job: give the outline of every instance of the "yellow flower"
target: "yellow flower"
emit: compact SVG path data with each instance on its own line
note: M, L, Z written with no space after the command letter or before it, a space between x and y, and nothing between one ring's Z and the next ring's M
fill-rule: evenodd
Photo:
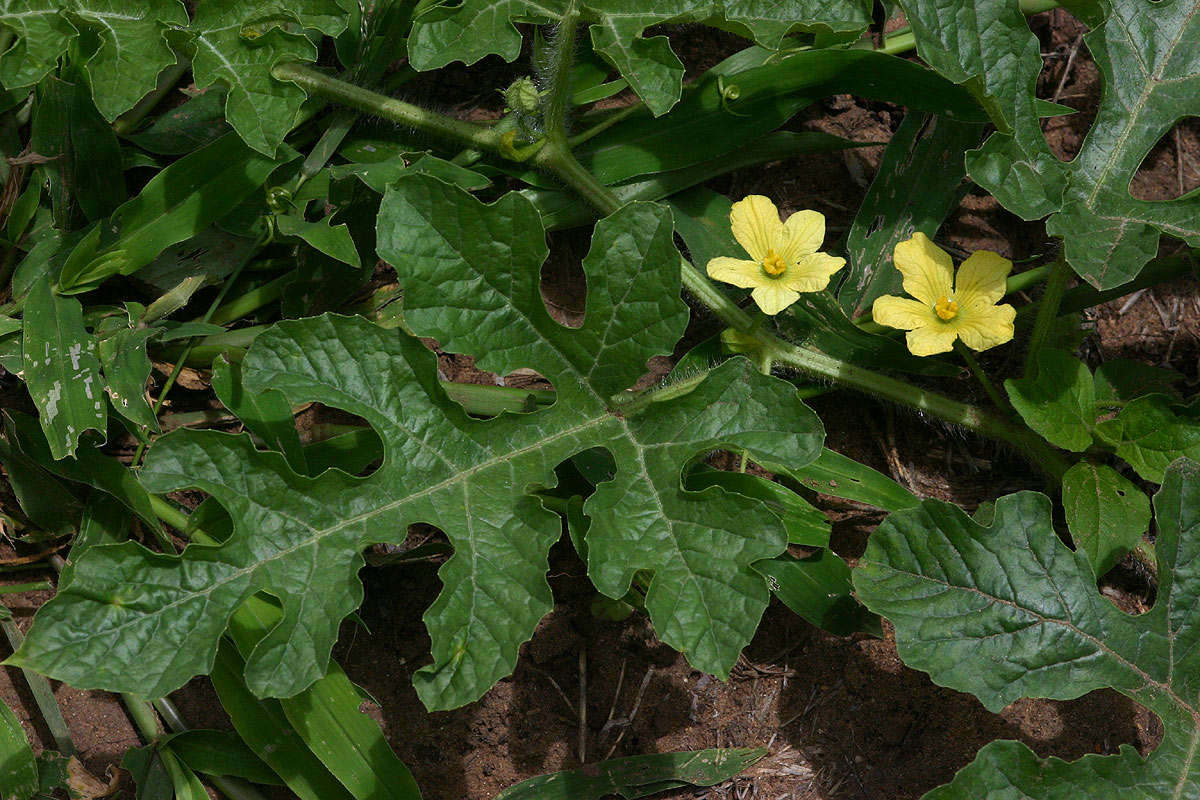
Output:
M777 207L767 198L760 195L750 195L732 205L730 219L733 235L752 260L720 257L708 261L707 272L710 277L743 288L752 288L752 298L765 314L774 315L797 300L800 293L820 291L827 286L832 275L845 264L845 259L818 252L825 235L825 219L821 213L809 210L797 212L781 223Z
M955 278L951 257L920 231L911 238L895 246L894 263L903 276L903 288L913 299L890 296L878 297L873 306L873 319L879 324L908 331L906 337L908 349L915 355L924 356L951 351L956 337L973 350L982 351L1011 340L1014 335L1015 310L1010 304L996 305L1005 293L1007 278L1013 263L994 252L977 250L961 264Z

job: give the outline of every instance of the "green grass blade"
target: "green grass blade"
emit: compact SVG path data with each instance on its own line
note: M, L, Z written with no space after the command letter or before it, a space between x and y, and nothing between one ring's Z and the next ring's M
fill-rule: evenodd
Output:
M363 697L337 664L331 660L328 672L307 690L293 697L278 701L282 711L302 740L357 800L420 800L421 794L407 766L395 756L378 725L359 710ZM230 631L242 652L247 652L277 624L282 615L278 607L257 596L249 599L233 618Z
M0 797L24 800L32 796L38 790L38 773L32 748L15 714L4 702L0 700Z
M244 661L231 644L222 642L211 676L222 705L230 715L236 729L253 752L274 770L301 800L354 800L352 796L295 735L278 701L257 698L247 689L243 679Z
M513 786L498 796L495 800L596 800L613 795L629 798L645 797L649 794L685 786L711 786L733 777L766 755L766 748L736 748L647 755L616 759L588 765L576 770L558 772L529 779Z

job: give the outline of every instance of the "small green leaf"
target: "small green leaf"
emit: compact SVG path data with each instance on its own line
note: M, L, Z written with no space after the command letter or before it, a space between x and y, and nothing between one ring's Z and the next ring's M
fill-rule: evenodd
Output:
M407 149L388 142L360 140L345 145L338 151L343 156L352 159L354 163L332 166L329 173L335 181L354 176L374 191L383 194L388 185L409 171L422 172L468 190L477 190L490 185L490 180L482 174L426 153L413 154Z
M308 472L304 454L297 432L292 407L280 392L270 389L250 394L243 389L241 363L230 362L223 355L214 361L211 386L223 405L240 418L249 430L265 441L267 448L281 452L293 470L302 475Z
M61 297L53 292L47 277L34 284L26 300L23 315L23 359L26 384L39 413L39 420L54 458L60 459L73 454L84 431L95 430L105 436L107 415L101 366L96 353L96 341L84 328L81 304L75 298Z
M1184 378L1181 374L1172 370L1146 364L1128 359L1114 359L1103 363L1095 371L1094 378L1096 401L1100 404L1111 402L1115 404L1127 403L1141 396L1158 393L1175 397L1178 393L1174 387Z
M407 766L395 756L378 724L360 710L363 699L363 691L350 681L337 663L332 660L325 675L305 691L293 697L280 701L280 708L297 735L319 760L357 800L420 800L420 792ZM279 606L260 597L252 597L233 616L230 631L240 651L248 655L282 618Z
M175 800L210 800L206 789L192 770L180 761L170 747L166 745L157 748L159 756L171 780L174 790Z
M14 494L23 513L38 527L53 534L66 535L73 531L79 523L81 508L80 502L63 484L26 454L9 436L9 440L0 440L0 453L3 457L5 471ZM5 423L9 422L11 412L5 412Z
M232 643L223 641L211 671L211 678L221 704L229 715L238 734L259 759L267 764L301 800L356 800L352 794L325 768L293 730L278 700L256 698L246 686L243 677L245 663Z
M45 114L45 107L39 108L37 132L32 143L41 148L38 153L51 160L47 168L57 175L57 187L52 189L52 198L58 191L67 192L86 220L91 221L107 216L127 198L120 145L108 122L101 116L94 105L85 77L79 69L68 69L63 71L66 81L46 78L38 88L42 103L55 105L58 114ZM54 117L61 130L49 131L44 129ZM54 146L47 146L52 138Z
M788 535L788 543L817 548L828 547L832 525L823 513L785 486L752 474L722 471L701 464L692 470L685 479L685 487L693 491L700 491L711 486L718 486L725 490L763 501L780 516Z
M893 514L873 533L853 578L859 599L894 623L899 654L909 666L926 671L937 684L972 693L993 713L1023 696L1070 700L1098 688L1113 688L1159 715L1165 732L1161 744L1145 759L1129 746L1112 756L1088 755L1074 762L1039 758L1023 744L1007 741L991 743L947 785L925 795L925 800L966 800L980 797L1049 800L1085 797L1111 797L1132 800L1193 797L1200 793L1200 771L1194 757L1200 729L1196 698L1200 682L1200 627L1195 611L1200 579L1200 465L1183 458L1171 466L1154 501L1157 523L1158 592L1154 608L1138 617L1125 614L1098 592L1087 554L1069 550L1054 533L1049 499L1027 491L998 499L992 526L979 526L957 508L938 501L926 501L918 508Z
M139 147L157 155L181 156L203 147L231 131L224 117L225 93L220 87L213 87L194 96L159 116L146 129L124 137Z
M153 511L150 497L138 480L134 472L117 460L92 447L84 447L71 459L53 459L46 439L30 417L16 412L9 412L5 418L5 430L23 453L47 470L64 478L91 486L113 496L155 530L159 530L159 521Z
M17 41L0 57L0 81L5 87L16 88L35 84L57 67L59 59L78 33L61 11L63 3L58 0L11 0L0 7L0 24L17 35Z
M225 731L195 729L162 738L162 743L168 744L183 763L196 772L217 776L234 776L265 785L284 785L278 775L249 749L236 733Z
M629 798L645 797L649 794L687 786L712 786L733 777L766 755L765 748L738 748L655 754L608 760L574 770L558 772L529 779L511 787L499 795L495 800L597 800L614 795Z
M333 226L331 217L326 217L318 222L310 222L299 217L290 215L278 215L275 219L278 230L283 235L299 237L319 251L341 262L357 268L362 265L348 226L344 224Z
M156 748L152 745L145 747L128 749L121 758L121 767L131 773L136 785L136 800L176 800L171 777Z
M1149 500L1141 490L1110 467L1081 461L1069 469L1063 478L1062 501L1068 526L1077 549L1086 553L1096 575L1103 576L1127 553L1135 548L1148 528L1151 514Z
M1161 482L1168 466L1179 457L1200 458L1200 397L1188 405L1177 404L1167 395L1153 394L1136 398L1121 410L1117 417L1100 423L1096 428L1097 437L1115 448L1116 454L1132 466L1141 478L1154 482Z
M28 800L37 792L39 787L37 766L31 746L17 717L4 701L0 700L0 796L8 800Z
M921 502L916 496L892 479L869 467L825 447L816 461L804 467L787 469L783 473L816 492L861 502L889 511L895 511L916 506Z
M146 386L152 367L147 351L147 341L157 333L154 329L137 327L137 320L125 315L116 315L104 319L97 329L98 352L106 380L106 391L115 410L133 423L157 432L159 424L145 396Z
M1010 401L1027 424L1051 443L1069 450L1081 452L1092 444L1095 419L1095 401L1093 380L1087 366L1066 352L1043 348L1035 357L1034 374L1023 378L1006 380L1004 384Z

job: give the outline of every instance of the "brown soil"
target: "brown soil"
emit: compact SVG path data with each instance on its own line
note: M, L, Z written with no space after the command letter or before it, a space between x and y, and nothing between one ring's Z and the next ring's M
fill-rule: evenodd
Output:
M991 715L971 696L935 686L926 675L902 666L890 636L838 638L816 629L775 603L727 684L693 671L679 654L657 642L647 621L638 615L622 623L600 622L588 612L594 593L566 540L552 550L551 581L557 604L523 651L517 670L476 703L456 711L426 714L411 687L411 673L428 660L429 642L420 617L439 591L435 563L364 569L367 592L361 615L369 631L347 622L335 656L380 703L367 708L415 774L427 800L485 800L521 779L607 757L722 746L765 746L769 757L731 782L706 790L682 790L666 797L842 800L915 798L952 777L985 743L1000 738L1020 739L1042 755L1073 759L1088 753L1111 753L1126 742L1148 753L1162 737L1159 720L1121 695L1104 690L1070 702L1023 700ZM1001 450L861 398L842 394L813 401L829 432L829 446L890 474L920 495L952 501L968 507L1015 489L1040 487L1024 465ZM1087 350L1097 361L1119 356L1175 367L1194 380L1200 343L1200 305L1194 281L1179 281L1148 291L1130 306L1122 299L1090 312ZM834 233L847 227L883 152L878 146L738 172L711 184L734 198L756 192L771 195L785 212L812 207L824 212ZM1099 93L1099 72L1078 39L1082 27L1062 10L1033 19L1046 58L1039 93L1079 109L1079 113L1045 121L1046 139L1063 158L1073 156L1093 119ZM942 243L966 251L988 248L1017 259L1045 260L1053 247L1040 223L1023 223L986 196L972 194L942 230ZM139 741L116 697L58 686L56 692L85 763L98 775ZM1132 190L1140 197L1174 198L1200 181L1197 129L1184 124L1151 153ZM834 98L815 105L795 124L864 141L885 141L898 124L903 111L883 104ZM586 250L586 238L566 233L554 237L555 254L544 273L548 305L563 322L578 324L583 306L578 260ZM857 504L821 495L822 506L834 523L833 549L853 560L883 515ZM693 73L744 45L735 37L694 26L672 36ZM39 748L51 744L20 675L11 668L0 670L0 696L15 707ZM201 677L177 695L185 716L195 726L229 727L207 681ZM1123 564L1107 577L1105 591L1127 610L1145 610L1149 589L1132 568ZM445 354L440 369L452 380L495 380L475 370L469 358ZM23 626L48 592L6 598ZM1002 373L1020 348L987 359Z

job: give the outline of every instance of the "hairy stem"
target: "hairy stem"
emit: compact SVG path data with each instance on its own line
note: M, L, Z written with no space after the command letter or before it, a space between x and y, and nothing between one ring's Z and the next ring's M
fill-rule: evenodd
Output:
M549 93L544 102L543 120L548 139L566 144L566 109L570 95L569 87L574 54L579 17L576 0L569 1L555 33L555 42L550 52L545 75Z
M293 63L283 63L272 68L271 73L277 80L294 83L309 92L339 103L416 129L429 134L502 155L500 135L489 128L451 118L323 74L304 65Z
M955 341L955 348L976 378L998 411L1002 413L1007 413L1008 405L969 348L960 341Z
M1065 254L1061 253L1051 267L1026 353L1025 374L1031 374L1037 353L1044 347L1055 322L1059 315L1059 310L1072 271L1065 258Z

